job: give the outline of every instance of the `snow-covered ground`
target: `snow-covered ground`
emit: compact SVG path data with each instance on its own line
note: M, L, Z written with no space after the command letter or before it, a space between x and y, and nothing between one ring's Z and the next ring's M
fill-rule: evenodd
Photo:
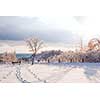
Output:
M33 64L35 65L27 64L24 63L20 65L16 64L17 65L8 64L0 64L0 82L3 83L65 83L69 82L74 83L79 82L77 83L82 82L100 82L100 63L66 63L56 64L58 63L52 64L53 63L49 64Z

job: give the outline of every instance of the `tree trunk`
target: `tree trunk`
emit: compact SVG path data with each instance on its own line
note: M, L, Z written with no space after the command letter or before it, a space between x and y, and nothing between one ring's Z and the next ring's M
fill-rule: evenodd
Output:
M32 66L34 63L34 58L32 58Z
M32 66L34 63L34 61L36 54L33 54L32 57Z

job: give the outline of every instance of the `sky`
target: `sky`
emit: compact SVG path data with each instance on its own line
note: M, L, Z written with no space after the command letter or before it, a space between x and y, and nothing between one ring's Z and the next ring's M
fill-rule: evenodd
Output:
M61 49L65 49L69 47L71 48L79 45L80 41L80 37L83 41L83 45L87 45L88 41L93 38L100 38L100 18L98 17L92 16L0 16L0 46L1 44L0 52L6 51L9 48L13 48L18 52L28 52L28 48L26 48L26 45L25 40L30 37L34 36L39 38L43 40L46 44L45 48L48 49L54 49L52 48Z

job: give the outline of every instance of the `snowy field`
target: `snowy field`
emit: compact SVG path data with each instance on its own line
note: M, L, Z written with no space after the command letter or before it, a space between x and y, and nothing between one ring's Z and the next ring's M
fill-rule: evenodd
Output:
M100 63L66 63L56 64L58 63L52 64L33 64L35 65L28 64L24 64L24 63L20 65L16 64L15 65L9 64L0 64L0 82L3 83L81 83L79 82L83 83L87 82L86 83L90 82L89 83L93 82L91 83L96 83L100 82Z

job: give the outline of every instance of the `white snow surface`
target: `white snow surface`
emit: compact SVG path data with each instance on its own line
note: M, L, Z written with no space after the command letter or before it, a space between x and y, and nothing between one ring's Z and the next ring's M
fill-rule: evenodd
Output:
M42 64L35 64L33 65L24 63L20 65L16 64L15 65L9 64L0 64L0 82L3 83L99 83L100 81L100 63L63 63L57 64L59 63Z

